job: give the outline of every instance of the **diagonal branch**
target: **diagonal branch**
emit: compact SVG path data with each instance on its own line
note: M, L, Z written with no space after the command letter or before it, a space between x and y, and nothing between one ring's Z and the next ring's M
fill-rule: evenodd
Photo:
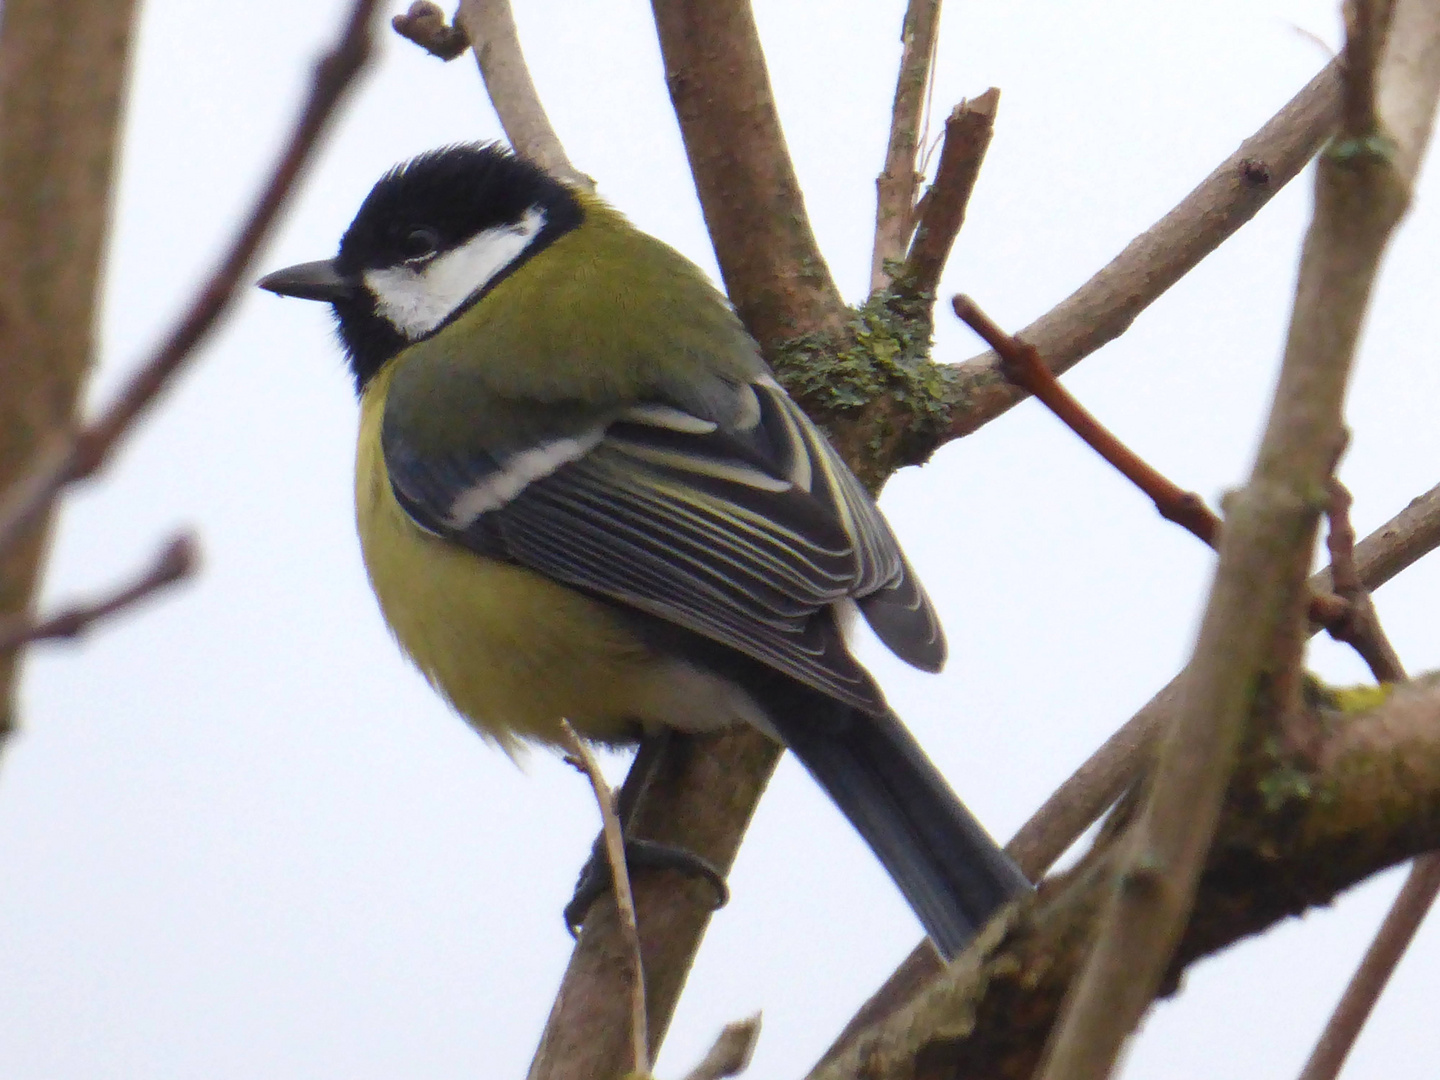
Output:
M77 638L88 631L94 624L128 609L170 586L185 580L194 575L198 562L198 545L192 533L181 533L167 543L149 567L132 581L99 600L75 605L56 614L32 621L23 617L0 618L0 656L4 656L32 642Z
M974 99L961 101L948 118L935 178L916 208L917 223L904 268L894 284L899 293L916 296L933 296L955 240L963 224L971 195L991 140L1000 97L999 90L992 87Z
M588 190L594 189L594 181L570 162L541 102L524 59L509 0L462 0L453 22L468 38L477 61L489 97L509 141L516 152L534 161L554 175Z
M1137 316L1243 225L1307 164L1333 131L1339 100L1339 66L1334 62L1319 73L1304 89L1153 227L1135 239L1119 255L1070 296L1016 335L1034 345L1058 375L1124 332ZM1024 399L1025 393L999 377L999 358L991 351L952 367L952 424L944 440L968 435Z
M902 50L892 108L892 116L883 171L876 180L877 198L876 222L870 276L871 293L886 286L891 278L885 264L902 260L915 227L917 194L920 177L916 163L926 91L932 80L941 4L940 0L909 0L902 25Z
M1315 215L1303 251L1295 306L1275 400L1250 482L1229 501L1216 576L1177 713L1161 748L1145 805L1121 845L1125 849L1096 931L1095 942L1046 1053L1043 1080L1098 1080L1109 1075L1124 1042L1150 1005L1188 920L1199 878L1246 724L1266 710L1284 715L1296 710L1306 606L1305 579L1327 479L1344 438L1342 407L1358 336L1382 253L1409 203L1414 167L1429 136L1428 126L1407 132L1419 142L1401 157L1378 150L1375 130L1349 131L1319 161ZM1379 50L1378 37L1348 43L1347 72L1369 66L1356 55L1357 47ZM1420 35L1440 34L1440 12L1433 12L1434 26L1417 25ZM1346 82L1346 100L1369 88ZM1429 86L1413 85L1415 97L1428 96ZM1395 77L1388 59L1380 78Z
M0 498L0 554L45 511L67 484L90 478L104 466L122 439L152 405L203 340L233 305L234 291L269 232L345 92L368 58L370 50L369 24L377 0L356 0L347 16L339 41L316 65L311 91L289 139L251 212L238 231L226 255L196 295L187 311L150 358L130 377L119 394L98 416L71 439L52 442L26 476Z
M1338 893L1386 868L1440 845L1440 677L1431 675L1396 690L1384 703L1366 714L1330 716L1332 735L1315 767L1278 761L1259 744L1250 744L1234 791L1198 890L1193 915L1164 980L1169 992L1189 965L1283 919L1332 902ZM997 918L976 943L910 1003L811 1072L811 1080L1029 1080L1065 994L1087 952L1094 919L1120 869L1123 843L1098 845L1076 868L1042 885L1034 900Z
M1340 1072L1360 1032L1388 982L1440 892L1440 854L1431 853L1416 859L1402 888L1350 982L1301 1074L1299 1080L1333 1080Z
M814 237L780 125L754 17L746 0L709 0L704 4L679 0L652 0L667 82L709 232L729 297L750 331L766 350L783 341L812 332L839 329L848 314Z
M1170 723L1178 702L1183 671L1168 683L1069 777L1013 836L1005 848L1030 879L1039 880L1054 863L1136 779L1152 752L1156 735ZM1365 591L1375 591L1440 545L1440 487L1435 486L1355 546L1353 560L1356 575ZM927 940L922 940L849 1021L821 1060L828 1061L841 1053L865 1031L912 1000L941 970L940 961ZM1328 567L1311 576L1308 585L1313 594L1332 590L1332 574ZM1321 629L1312 623L1311 634Z

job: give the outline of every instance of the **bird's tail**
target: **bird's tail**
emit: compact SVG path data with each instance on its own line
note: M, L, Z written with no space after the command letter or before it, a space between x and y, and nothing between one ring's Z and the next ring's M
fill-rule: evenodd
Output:
M848 708L841 717L827 716L822 723L786 710L789 716L772 716L780 736L865 839L898 886L941 954L948 959L958 954L998 908L1033 886L966 808L893 712L878 717Z

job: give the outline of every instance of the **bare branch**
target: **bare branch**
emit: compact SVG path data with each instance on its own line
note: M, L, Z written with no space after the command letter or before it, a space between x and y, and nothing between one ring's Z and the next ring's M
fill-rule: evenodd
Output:
M1089 446L1151 499L1161 516L1184 527L1208 546L1215 546L1220 533L1221 520L1210 511L1198 494L1181 489L1124 444L1063 388L1033 345L1005 333L968 296L956 295L951 302L956 315L996 351L1007 377L1036 397Z
M1430 676L1401 687L1370 713L1332 717L1334 732L1314 772L1291 762L1277 763L1265 748L1252 744L1243 765L1245 789L1226 812L1196 897L1194 912L1164 982L1172 990L1188 965L1285 918L1331 902L1339 892L1383 869L1440 845L1440 677ZM1042 885L1034 900L1001 916L917 998L810 1073L811 1080L956 1080L983 1076L990 1080L1030 1080L1046 1035L1089 948L1094 919L1121 868L1124 843L1101 844L1075 868ZM1288 792L1269 800L1253 798L1254 786L1270 777Z
M1353 499L1345 486L1332 476L1327 514L1329 525L1327 545L1331 558L1331 575L1336 595L1345 602L1345 609L1338 617L1325 623L1326 630L1334 640L1348 644L1364 659L1376 680L1382 683L1402 681L1407 677L1398 655L1380 623L1376 610L1355 563L1355 532L1349 516Z
M24 529L44 513L65 485L91 477L105 464L121 440L158 397L233 303L234 292L289 196L338 103L371 52L369 26L376 0L355 0L338 41L315 67L310 96L259 198L219 266L196 295L186 313L155 352L129 379L119 394L98 417L66 443L48 447L30 473L0 499L0 554L9 548Z
M602 831L622 933L631 955L631 1012L632 1068L637 1075L646 1076L650 1073L644 970L638 924L628 870L622 826L617 813L614 798L596 759L566 720L560 722L572 763L589 779L597 802L602 822Z
M760 1034L762 1016L758 1013L748 1018L727 1024L702 1062L686 1076L685 1080L719 1080L740 1075L748 1067Z
M874 292L890 283L885 264L903 258L915 226L915 207L920 176L917 170L917 150L921 135L920 128L927 87L932 79L941 5L940 0L909 0L902 25L902 46L884 169L876 180L877 208L869 291Z
M781 130L753 15L746 0L714 0L705 4L652 0L666 76L702 207L730 299L772 363L777 344L802 334L841 328L849 316L816 244ZM779 758L780 748L761 732L744 728L715 737L670 739L627 826L629 835L684 847L724 873L729 869L755 808ZM529 1080L584 1080L616 1073L627 1061L617 987L623 955L613 912L607 904L591 906L532 1064ZM644 962L652 1057L664 1036L713 909L707 884L657 872L634 883Z
M1321 157L1317 178L1315 215L1303 251L1294 312L1275 401L1250 482L1229 503L1216 576L1177 715L1160 751L1146 804L1124 841L1126 853L1097 930L1095 943L1048 1050L1043 1080L1098 1080L1109 1075L1123 1043L1150 1005L1186 924L1242 734L1253 713L1265 707L1285 712L1295 707L1306 606L1305 577L1322 502L1318 501L1344 437L1342 407L1355 347L1381 256L1408 203L1412 174L1400 174L1388 156L1344 139Z
M516 152L540 165L553 175L586 190L594 189L594 181L570 162L540 100L524 58L509 0L461 0L454 22L468 38L477 61L489 97L509 141Z
M1005 847L1029 879L1038 881L1055 862L1136 779L1144 762L1151 756L1156 735L1170 723L1176 711L1183 671L1159 691L1044 802ZM1363 587L1369 592L1379 588L1440 545L1440 487L1436 485L1354 547L1355 568ZM940 960L927 939L921 941L853 1017L821 1060L831 1061L865 1031L913 999L942 970ZM1323 594L1331 590L1332 572L1327 568L1311 576L1308 584L1312 594ZM1311 634L1320 628L1312 624Z
M1334 129L1339 99L1338 64L1332 63L1171 211L1069 297L1016 335L1034 345L1058 375L1124 332L1136 317L1244 224L1306 165ZM952 425L947 439L969 434L1025 398L1024 392L998 376L998 357L991 351L954 366Z
M653 766L643 794L626 824L628 836L685 848L723 873L729 870L758 801L781 753L777 743L757 731L745 727L723 735L699 737L672 736ZM529 1080L584 1080L621 1073L629 1062L627 985L629 961L613 904L591 904L529 1072ZM652 871L632 881L645 972L651 1056L656 1056L715 905L714 889L706 879L678 871Z
M123 96L136 17L135 0L7 0L0 8L0 267L0 421L0 493L17 483L30 470L39 449L70 430L93 357L100 266L112 203L111 191ZM46 530L39 521L22 538L0 546L0 615L29 611L45 551ZM0 658L0 741L11 727L15 658Z
M1440 892L1440 855L1432 854L1417 858L1404 884L1306 1064L1298 1080L1333 1080L1337 1077L1357 1038L1394 971Z
M6 655L29 643L47 640L79 638L98 622L128 609L168 587L192 577L198 565L198 545L192 533L181 533L167 543L150 566L131 582L99 600L76 605L34 622L21 616L0 620L0 656Z
M391 21L392 28L401 36L411 41L438 58L447 62L456 58L469 47L470 41L464 30L448 23L442 9L428 0L416 0L406 13L394 16Z
M974 99L963 101L953 110L948 120L935 178L916 209L917 223L904 269L895 282L896 289L912 295L933 295L958 233L963 224L969 201L992 136L1000 95L998 89L992 87Z
M814 237L781 129L754 18L747 0L712 0L703 4L677 0L652 0L668 85L708 229L729 296L750 331L765 349L803 334L840 328L849 316Z

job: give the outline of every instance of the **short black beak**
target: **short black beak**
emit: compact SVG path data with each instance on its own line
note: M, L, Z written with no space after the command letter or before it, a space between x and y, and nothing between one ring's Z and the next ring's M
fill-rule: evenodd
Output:
M361 287L358 279L343 275L337 271L332 260L321 260L296 265L268 274L257 282L259 287L280 295L319 301L335 302L356 298Z

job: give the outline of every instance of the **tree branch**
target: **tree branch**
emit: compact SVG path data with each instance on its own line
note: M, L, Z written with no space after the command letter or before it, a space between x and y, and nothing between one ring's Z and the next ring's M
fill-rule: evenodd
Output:
M0 620L0 657L6 656L27 644L43 640L74 639L88 631L94 624L129 608L169 586L192 577L198 565L198 545L192 533L181 533L167 543L150 566L132 581L101 600L75 605L56 614L33 622L21 615Z
M931 82L941 6L940 0L909 0L902 25L902 50L892 108L892 116L883 171L876 180L877 198L876 224L872 254L870 292L878 291L890 283L886 263L902 260L915 227L915 210L920 176L917 170L917 154L926 90Z
M1098 1080L1109 1075L1122 1046L1151 1003L1184 929L1246 723L1267 710L1283 717L1298 707L1299 668L1308 599L1305 580L1328 477L1344 439L1342 408L1358 336L1382 253L1408 204L1413 177L1375 147L1376 131L1348 132L1320 158L1315 215L1303 251L1294 312L1274 404L1251 479L1229 502L1215 580L1177 714L1162 745L1144 808L1123 842L1124 854L1096 932L1094 945L1046 1053L1043 1080ZM1347 43L1347 73L1368 65L1356 56L1357 46L1379 49L1374 35ZM1368 87L1346 81L1346 100ZM1422 127L1415 159L1429 137Z
M461 0L454 22L468 37L492 104L510 143L516 152L540 165L553 175L588 190L594 189L594 181L570 162L541 102L524 59L509 0Z
M1165 977L1166 992L1173 991L1184 969L1199 959L1310 908L1330 904L1338 893L1379 871L1440 845L1440 678L1432 676L1400 688L1375 710L1356 716L1331 715L1332 735L1312 771L1295 762L1278 762L1257 742L1250 742L1197 891L1194 912ZM1028 1080L1066 992L1087 952L1095 916L1111 890L1124 858L1123 842L1098 845L1076 868L1043 884L1034 899L998 917L974 944L912 1002L816 1068L809 1080Z
M745 0L715 0L705 4L652 0L667 81L704 214L731 302L773 363L775 345L796 335L841 328L848 314L816 244L781 130L753 15ZM779 759L780 747L759 731L740 729L715 737L670 739L627 827L631 835L684 847L727 873L759 799ZM623 999L624 956L612 906L596 904L587 915L530 1070L530 1080L586 1080L618 1073L628 1060ZM712 912L709 886L672 873L653 873L633 882L642 941L652 1058L663 1039Z
M992 347L1001 360L1006 378L1036 397L1092 449L1149 497L1161 516L1184 527L1208 546L1216 546L1222 523L1196 493L1183 490L1142 459L1103 425L1061 385L1033 345L1007 334L967 296L957 294L951 302L956 315Z
M149 408L202 341L232 306L235 290L284 205L343 94L362 67L370 52L369 23L377 0L355 0L336 45L316 64L310 96L258 200L217 268L196 295L188 310L151 357L131 376L119 394L96 419L67 441L51 443L28 472L0 498L0 550L2 554L47 509L66 485L91 477L104 466L120 441Z
M1176 709L1183 671L1165 686L1080 766L1042 805L1009 841L1006 849L1030 880L1039 880L1053 864L1135 780L1152 753L1155 736L1170 723ZM1377 589L1440 545L1440 485L1436 485L1354 547L1354 566L1363 587L1369 592ZM928 940L922 940L848 1023L821 1059L822 1064L843 1053L864 1031L912 1000L943 968ZM1332 589L1332 571L1328 567L1312 576L1307 584L1313 594ZM1320 628L1311 624L1312 635Z
M470 46L470 40L462 28L447 23L443 10L429 0L416 0L405 13L392 17L391 24L396 33L419 46L438 58L447 62L456 58Z
M1000 95L999 90L992 87L974 99L963 101L955 107L948 119L935 178L916 209L917 223L904 268L895 281L895 290L905 296L933 296L955 240L963 224L969 201L992 136Z
M1344 993L1298 1080L1333 1080L1339 1073L1360 1032L1440 891L1440 855L1432 853L1416 859L1402 888Z
M1306 165L1333 131L1339 102L1339 68L1334 62L1319 73L1304 89L1153 227L1135 239L1116 258L1052 310L1016 334L1036 347L1056 374L1061 374L1126 330L1135 318L1203 259L1247 222ZM991 351L951 367L952 423L942 442L969 434L1021 401L1026 395L998 374L999 357Z
M747 0L711 0L705 4L677 0L652 0L667 81L702 208L727 292L748 329L767 351L780 342L813 332L838 330L849 316L813 234L781 128L754 19Z
M115 157L135 16L134 0L6 0L0 10L0 267L0 421L0 493L13 487L31 469L38 450L69 432L94 352L100 264L109 223ZM47 530L37 514L30 528L0 547L0 615L22 616L30 610L39 578ZM12 728L15 657L0 656L0 744Z

